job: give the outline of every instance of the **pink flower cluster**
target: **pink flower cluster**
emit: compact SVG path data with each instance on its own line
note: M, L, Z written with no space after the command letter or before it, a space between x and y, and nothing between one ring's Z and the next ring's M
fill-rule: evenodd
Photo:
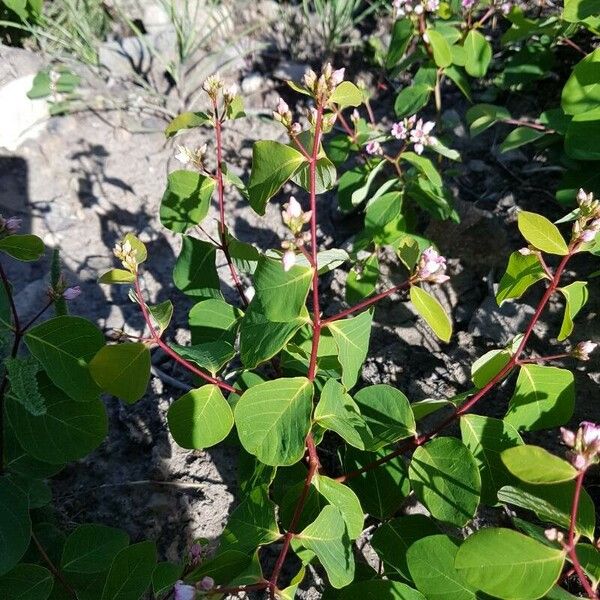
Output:
M570 448L568 455L573 466L580 471L588 468L589 466L598 462L598 455L600 452L600 426L592 422L586 421L580 423L578 430L574 432L565 428L561 428L561 435L564 444Z
M393 0L392 4L395 9L398 16L405 16L412 13L418 16L426 12L436 12L439 8L440 4L440 0Z
M436 137L429 135L435 126L434 121L428 121L424 122L423 119L417 119L416 114L393 124L391 131L392 136L399 140L408 140L413 143L415 152L420 155L424 150L425 146L433 145L436 141Z

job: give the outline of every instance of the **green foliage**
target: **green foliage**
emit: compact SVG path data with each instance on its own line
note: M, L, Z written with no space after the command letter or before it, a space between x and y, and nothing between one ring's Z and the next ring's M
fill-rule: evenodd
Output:
M26 234L21 235L10 235L0 239L0 251L10 256L15 259L22 261L34 261L39 259L43 254L45 250L44 244L40 238L34 235Z
M449 342L452 334L452 324L448 316L439 301L428 292L417 286L411 286L410 291L410 299L415 309L418 313L427 323L438 337L445 342Z
M536 484L554 484L571 480L576 477L577 471L571 464L557 457L541 447L529 445L524 445L504 450L501 455L502 462L512 474L525 483Z

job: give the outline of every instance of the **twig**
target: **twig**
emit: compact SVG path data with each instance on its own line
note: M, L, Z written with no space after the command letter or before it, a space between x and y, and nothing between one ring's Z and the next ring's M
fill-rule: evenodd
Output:
M52 561L41 544L34 532L31 532L31 537L38 551L51 572L54 576L61 584L69 594L71 596L76 600L77 600L77 595L75 591Z

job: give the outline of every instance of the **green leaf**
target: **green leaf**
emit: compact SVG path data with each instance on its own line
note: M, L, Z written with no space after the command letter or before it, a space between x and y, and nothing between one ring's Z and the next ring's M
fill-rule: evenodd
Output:
M573 23L581 22L591 17L598 15L598 7L595 0L565 0L562 17L565 21Z
M510 351L503 349L497 349L488 352L476 360L471 367L471 377L473 382L478 389L482 389L490 381L504 369L509 362L511 357Z
M177 288L187 295L196 297L213 298L222 298L219 278L216 267L216 248L210 243L188 236L183 236L182 247L173 271L173 280Z
M464 66L467 73L473 77L480 78L485 76L492 57L492 48L490 44L480 32L475 29L471 29L466 36L463 46L465 50L466 59Z
M497 492L501 487L513 481L500 456L503 451L514 446L523 444L521 437L512 426L498 419L472 414L460 417L460 425L462 441L472 454L480 473L481 481L481 499L484 504L491 506L497 505Z
M144 541L125 548L118 553L113 561L106 580L102 595L102 600L139 600L150 584L156 561L156 548L154 542Z
M99 524L90 523L78 526L69 536L66 540L63 550L61 562L61 568L66 571L82 573L101 573L109 569L115 556L129 544L129 536L123 530Z
M39 416L32 415L9 395L6 407L9 420L21 446L28 454L41 461L53 464L62 464L82 458L97 447L103 440L107 433L108 421L104 405L99 399L83 402L73 401L50 382L45 373L38 373L38 387L46 403L46 413Z
M405 53L411 40L415 33L413 24L410 19L398 19L394 23L387 53L385 59L385 68L391 70L399 61Z
M453 81L468 101L472 103L472 93L469 81L463 69L458 67L456 52L462 50L462 46L452 45L453 57L453 62L454 64L446 68L444 73L449 79ZM463 56L464 60L466 61L466 56Z
M418 591L401 582L388 580L374 579L375 580L358 581L346 587L334 596L329 596L326 592L323 596L323 600L355 600L359 598L363 600L426 600L424 596Z
M18 260L23 261L34 261L39 259L44 253L45 247L41 239L35 235L27 234L15 234L0 239L0 251L1 251Z
M365 225L364 234L374 243L379 246L392 244L400 238L407 228L404 216L402 214L402 193L397 191L393 191L384 194L369 202L365 214Z
M410 116L417 113L421 109L428 103L432 90L430 85L422 83L412 83L414 84L404 88L397 96L394 105L394 109L398 119Z
M527 290L532 285L546 276L538 258L535 254L523 255L517 251L510 255L509 260L505 274L501 278L496 296L496 300L499 306L506 300L520 298Z
M406 557L411 577L419 590L430 600L475 600L476 596L473 590L465 581L462 576L454 567L455 558L458 551L458 545L446 535L433 535L414 541L408 548Z
M312 281L313 273L313 268L295 265L288 272L284 271L281 260L276 260L262 256L254 276L255 296L252 301L253 308L265 316L271 322L287 322L299 317L305 304L309 289Z
M280 323L269 321L266 316L254 309L252 302L240 324L240 357L244 365L248 368L253 368L275 356L289 341L302 326L311 322L305 310L301 316L287 322Z
M12 600L45 600L50 596L54 584L54 580L51 573L45 568L34 564L25 564L21 563L11 571L0 578L0 597Z
M192 171L178 170L169 174L167 178L167 186L161 201L159 213L161 224L175 233L184 233L192 227L201 223L208 214L212 194L215 188L215 180L211 178Z
M28 330L24 337L25 343L31 353L42 365L54 383L75 400L85 402L98 397L100 390L90 375L88 364L104 344L104 337L101 331L92 323L85 318L70 316L61 316L49 320Z
M349 479L349 485L359 498L364 511L376 518L382 520L389 518L397 512L406 499L410 492L410 484L408 479L407 468L401 458L388 461L375 468L369 470ZM389 454L389 450L381 450L377 452L359 452L348 448L344 464L346 472L350 472L360 469Z
M497 598L509 600L529 600L542 597L551 589L560 575L564 562L564 552L540 543L518 532L502 528L485 528L468 537L459 548L455 561L456 569L470 585Z
M214 579L217 584L224 585L231 583L237 577L243 574L251 564L253 559L249 554L231 550L233 551L227 551L203 562L186 577L186 581L190 581L194 582L199 581L204 577L208 576Z
M150 369L151 365L150 352L147 346L142 343L123 343L114 345L104 346L89 363L90 372L96 383L105 391L123 400L129 404L135 403L143 396L147 388L150 377Z
M349 444L359 449L364 449L363 437L367 435L365 422L361 416L359 407L341 384L334 379L328 379L322 390L319 402L316 407L313 421L321 427L335 432Z
M458 439L447 437L439 437L416 449L409 466L409 477L416 496L436 519L462 527L474 516L480 499L481 481L477 463L469 450Z
M417 170L424 174L429 181L435 186L442 187L442 179L438 171L431 160L425 157L420 156L413 152L404 152L402 155L402 159L407 161L417 168Z
M582 568L592 581L592 585L596 586L600 580L600 554L595 546L590 544L577 544L575 549L577 556Z
M0 576L5 574L12 570L26 552L29 544L31 532L31 524L29 513L28 499L24 492L5 476L0 478Z
M351 389L357 382L363 363L367 356L372 320L372 311L368 310L355 317L336 321L326 325L334 339L339 351L338 359L343 368L342 382L346 389Z
M583 58L574 68L562 91L561 102L561 106L564 112L569 115L576 115L590 111L597 108L600 103L600 82L598 78L598 70L600 67L600 48L598 48Z
M428 324L436 335L443 341L449 343L452 333L452 323L442 306L436 298L421 288L414 285L410 287L410 299L416 311Z
M583 281L577 281L558 289L565 296L566 304L563 320L560 331L557 337L558 341L563 341L572 333L574 325L573 320L586 303L588 299L588 295L587 282Z
M122 269L112 269L102 275L99 279L99 283L104 284L110 285L115 284L129 284L134 283L135 279L135 274L129 271Z
M362 435L366 450L374 451L405 438L416 436L416 426L413 414L408 399L401 391L387 384L379 384L363 388L355 394L354 399L369 430Z
M512 118L507 109L503 107L489 104L477 104L467 110L466 118L470 128L471 136L475 137L496 123L503 120Z
M510 401L505 420L519 430L524 430L532 431L556 427L567 423L573 413L575 400L574 381L573 375L569 370L548 366L528 364L521 366L517 380L514 394Z
M568 248L558 228L550 221L544 217L535 213L524 211L520 211L518 215L518 226L521 233L526 240L537 249L551 254L566 255L568 252Z
M147 307L154 321L160 336L166 330L170 323L173 315L174 308L172 303L170 300L166 300L157 305Z
M268 381L254 386L243 393L235 407L235 421L241 444L249 453L257 456L260 461L268 465L276 466L291 465L301 460L304 453L305 439L310 429L313 389L312 383L304 377L295 377Z
M236 353L234 347L229 343L222 340L217 341L205 342L190 346L182 346L178 344L171 343L169 345L178 355L187 360L191 361L214 376L234 357Z
M257 141L253 147L252 170L248 188L250 206L261 216L265 213L266 204L299 169L306 160L301 153L287 145L272 141Z
M502 487L498 492L498 500L503 503L512 505L534 512L541 521L549 522L564 528L569 529L575 485L574 481L563 482L565 483L533 485L520 482L516 485ZM580 494L580 501L576 524L576 531L580 534L587 536L590 540L594 540L595 520L595 510L593 501L584 488Z
M600 150L594 142L600 134L600 107L599 107L584 113L580 113L574 116L568 127L565 139L565 148L567 155L571 158L586 161L595 161L600 160Z
M201 449L212 446L222 441L229 433L233 426L233 412L217 385L206 385L193 390L178 398L170 407L167 414L169 428L176 442L182 447L188 449Z
M170 590L181 577L183 572L184 567L181 565L168 562L159 562L154 568L152 576L152 588L155 595L160 595Z
M426 32L429 39L429 43L433 52L433 58L438 67L442 68L447 67L452 64L452 53L450 45L445 37L439 32L429 28Z
M435 535L440 533L432 519L421 514L413 514L396 518L385 523L375 531L371 540L371 544L384 563L387 574L389 569L396 572L405 579L411 581L411 576L408 568L407 557L407 550L414 542L425 537Z
M183 129L195 128L210 122L211 118L208 114L198 111L200 112L185 112L180 114L173 119L171 121L164 131L167 138L171 138L178 132Z
M364 521L364 514L359 500L355 493L347 486L343 484L325 476L317 474L312 480L312 484L315 488L327 501L331 505L339 509L346 523L348 535L351 540L358 538L362 532Z
M14 358L10 357L5 360L6 375L10 383L10 392L16 401L20 403L29 413L35 416L45 414L46 410L44 398L41 395L38 388L36 375L40 366L38 362L33 357L19 358Z
M533 142L547 135L547 132L542 130L538 130L525 126L515 128L509 133L500 146L500 151L503 153L513 150L522 146Z
M504 450L501 454L502 461L508 470L521 481L532 484L554 484L572 480L577 476L578 472L570 463L550 453L542 447L530 445L522 445Z
M215 342L222 341L232 345L235 343L237 326L241 315L241 312L233 306L221 299L207 299L199 302L192 307L189 312L189 322L192 344L194 345L206 342Z
M231 514L222 535L218 553L234 550L250 554L260 546L274 542L281 537L277 523L275 512L275 505L269 498L266 487L260 486L250 492Z
M316 554L327 574L331 585L337 589L344 587L353 581L355 564L347 529L343 516L339 509L331 505L324 507L317 519L295 537L303 546Z
M356 107L363 103L363 93L356 85L349 81L342 81L335 89L329 98L329 104L337 104L339 109L343 109L349 107Z

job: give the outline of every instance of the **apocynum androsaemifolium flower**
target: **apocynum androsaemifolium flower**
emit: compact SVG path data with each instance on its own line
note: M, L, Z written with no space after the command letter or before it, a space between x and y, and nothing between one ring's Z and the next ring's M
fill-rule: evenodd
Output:
M370 141L366 146L365 148L367 153L371 155L381 155L383 154L383 150L379 142L377 141Z
M186 584L182 581L177 581L173 589L174 595L174 600L194 600L196 597L196 591L195 587Z
M64 291L62 294L63 298L68 301L74 300L76 298L81 294L81 290L80 286L76 285L78 286L73 286L66 289Z
M567 454L572 465L579 470L585 470L591 465L599 462L598 455L600 452L600 425L589 421L582 421L576 433L566 428L561 428L561 435L563 443L570 449Z
M575 346L571 352L571 354L573 357L583 361L589 360L589 355L597 349L598 344L588 340L580 342Z
M443 283L449 280L449 276L445 275L446 267L446 258L440 255L433 247L429 247L422 253L415 273L418 280L434 283Z
M138 265L136 257L137 251L133 248L128 240L117 242L113 250L114 255L121 261L124 268L132 272L136 272Z

